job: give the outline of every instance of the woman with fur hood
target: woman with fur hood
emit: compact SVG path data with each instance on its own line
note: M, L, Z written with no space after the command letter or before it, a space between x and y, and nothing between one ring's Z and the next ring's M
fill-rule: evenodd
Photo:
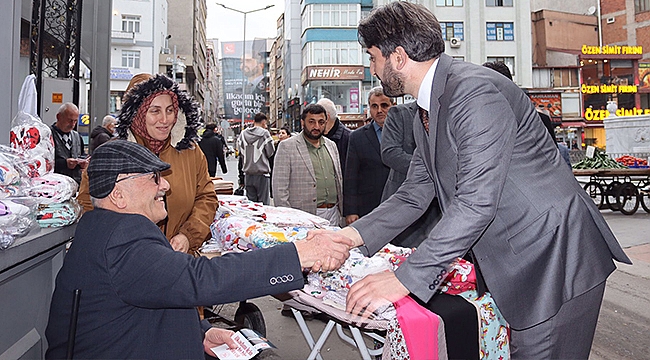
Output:
M165 197L168 217L158 224L175 250L193 254L210 235L210 226L214 217L218 203L213 184L209 176L205 156L197 144L198 138L197 129L202 125L197 103L171 79L163 75L137 74L131 82L124 98L123 106L119 113L117 130L118 138L125 139L144 145L162 160L171 164L171 168L161 175L169 182L170 188ZM93 209L88 192L88 178L84 172L78 198L85 211Z

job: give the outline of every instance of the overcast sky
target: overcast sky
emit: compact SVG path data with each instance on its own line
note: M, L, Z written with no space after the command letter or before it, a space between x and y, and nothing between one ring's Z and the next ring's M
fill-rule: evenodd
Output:
M276 24L278 18L284 11L284 0L206 0L207 8L206 32L207 38L217 38L221 41L241 41L243 37L243 25L244 15L235 11L225 9L216 3L221 3L229 7L242 11L250 11L265 7L268 5L275 5L269 9L246 14L246 39L251 40L255 38L275 38L277 33Z

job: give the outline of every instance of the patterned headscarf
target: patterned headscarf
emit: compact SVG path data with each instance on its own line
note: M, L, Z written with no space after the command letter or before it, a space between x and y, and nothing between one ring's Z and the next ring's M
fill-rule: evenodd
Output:
M170 90L162 90L154 93L146 98L138 109L130 128L134 133L145 140L145 146L156 154L159 154L163 147L167 139L162 141L154 139L148 132L146 128L146 115L151 103L157 96L168 94L171 97L174 110L174 114L175 118L173 126L176 122L178 117L179 106L176 93Z

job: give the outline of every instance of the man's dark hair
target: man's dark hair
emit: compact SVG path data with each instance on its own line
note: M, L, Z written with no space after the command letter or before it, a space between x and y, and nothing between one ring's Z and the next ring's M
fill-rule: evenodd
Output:
M284 130L290 137L291 135L291 131L288 126L284 125L286 126L282 126L280 129L280 130Z
M262 113L257 113L254 118L254 122L259 123L263 121L268 119L266 115Z
M327 114L325 108L322 106L318 104L308 104L303 110L303 111L301 115L301 119L305 121L307 114L320 114L324 113L326 118L327 118Z
M205 126L205 131L210 131L214 132L214 131L216 128L216 124L210 123Z
M403 47L410 59L419 62L430 60L440 55L446 49L440 25L435 16L425 6L403 1L396 1L380 7L372 11L369 16L360 21L358 28L358 41L364 48L377 47L381 52L382 56L387 57L399 46Z
M499 61L495 61L493 62L485 62L482 66L489 68L498 72L505 76L511 80L513 80L513 78L509 68L508 67L504 62Z

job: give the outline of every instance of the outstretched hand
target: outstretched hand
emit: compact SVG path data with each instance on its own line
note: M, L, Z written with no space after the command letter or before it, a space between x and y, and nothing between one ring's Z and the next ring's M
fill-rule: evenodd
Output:
M397 301L406 296L411 292L400 282L392 271L385 271L380 273L369 275L354 284L351 288L347 296L346 303L346 312L360 317L360 321L366 320L378 309L386 306Z
M238 347L237 343L232 339L234 332L226 329L216 328L212 327L205 334L204 340L203 342L204 350L207 354L216 358L216 354L210 349L212 348L226 343L231 350Z
M311 271L316 272L321 270L328 271L338 269L345 261L349 256L349 250L355 245L349 238L339 235L332 231L322 232L314 235L311 230L306 239L294 242L298 253L302 268L311 268Z

